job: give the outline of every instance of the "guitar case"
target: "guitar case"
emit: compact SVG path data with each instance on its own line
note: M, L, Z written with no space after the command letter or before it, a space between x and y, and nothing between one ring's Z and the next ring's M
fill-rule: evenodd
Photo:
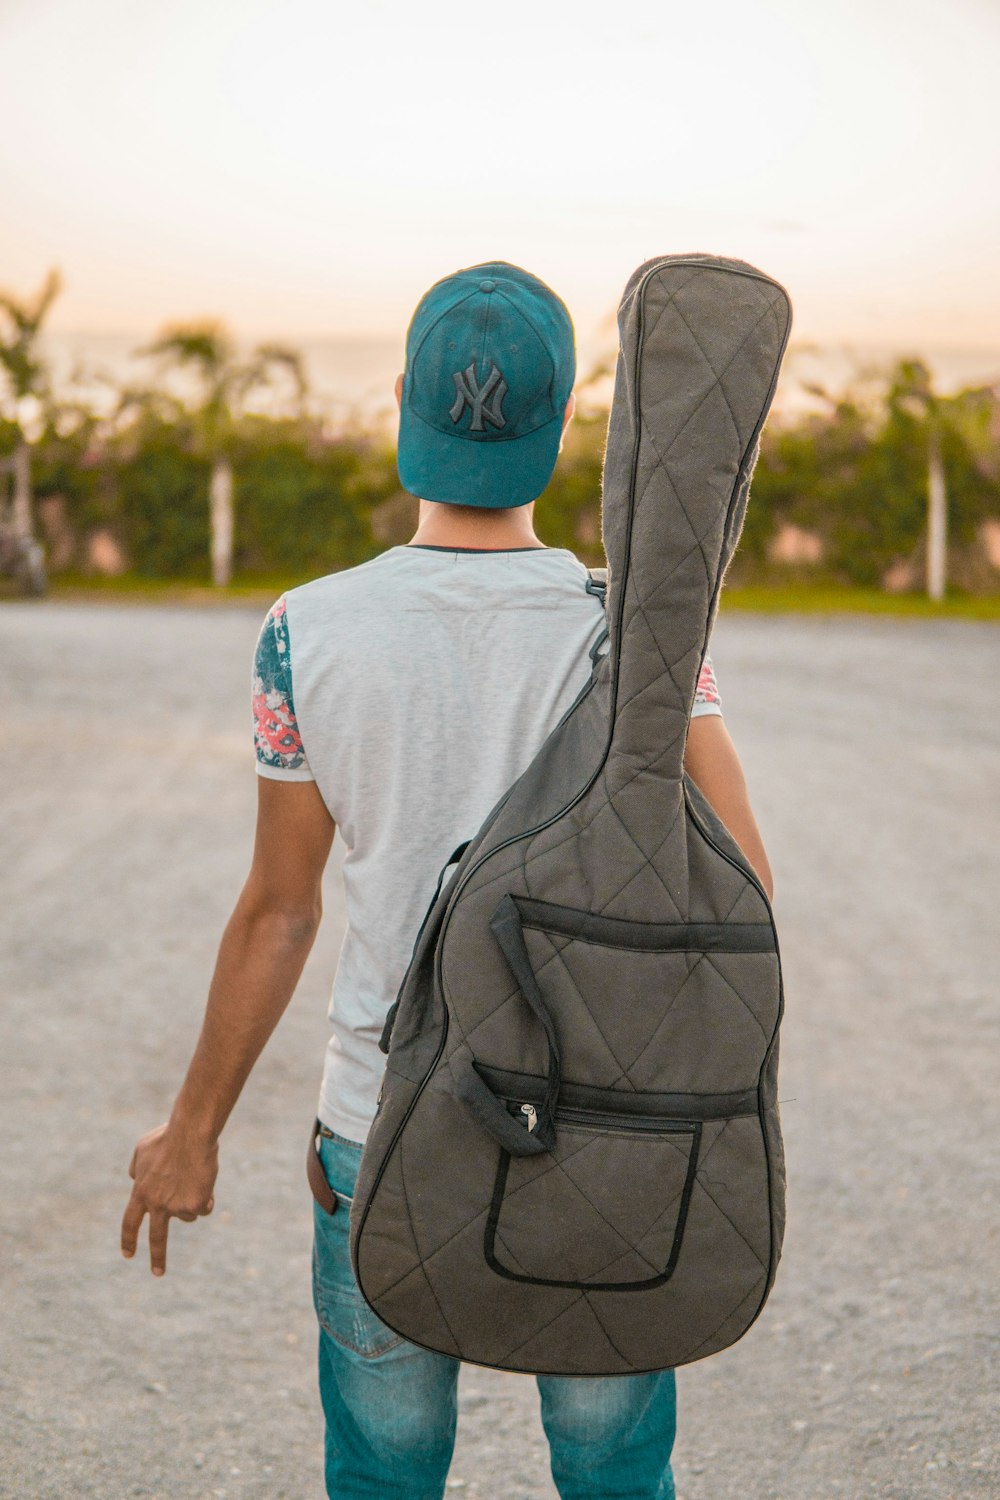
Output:
M608 642L588 685L459 857L430 905L393 1011L386 1077L352 1205L352 1262L366 1302L390 1327L419 1345L486 1366L531 1373L597 1375L655 1371L703 1358L735 1342L759 1314L775 1277L784 1223L784 1164L775 1089L783 986L771 905L747 859L683 769L688 722L726 568L740 533L752 473L790 328L791 308L784 288L744 262L692 253L647 261L629 279L619 310L620 347L604 472L603 533L608 562Z

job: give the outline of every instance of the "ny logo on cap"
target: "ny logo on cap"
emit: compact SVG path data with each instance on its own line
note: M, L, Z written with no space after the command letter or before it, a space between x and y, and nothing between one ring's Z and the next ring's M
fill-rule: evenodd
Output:
M453 377L456 389L456 399L449 412L452 421L457 424L468 404L472 411L472 419L469 430L478 432L484 430L484 418L499 430L507 424L502 412L502 402L509 388L497 366L492 364L491 371L481 387L478 383L473 360L464 371L454 372Z

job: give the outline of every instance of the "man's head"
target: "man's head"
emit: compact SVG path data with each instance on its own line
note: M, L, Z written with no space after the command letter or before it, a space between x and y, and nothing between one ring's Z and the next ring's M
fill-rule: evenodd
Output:
M541 280L506 262L491 262L462 270L436 283L420 301L408 329L405 371L397 384L400 418L397 460L402 487L428 501L487 509L506 509L531 503L547 485L560 447L563 429L571 414L575 361L573 326L566 306Z

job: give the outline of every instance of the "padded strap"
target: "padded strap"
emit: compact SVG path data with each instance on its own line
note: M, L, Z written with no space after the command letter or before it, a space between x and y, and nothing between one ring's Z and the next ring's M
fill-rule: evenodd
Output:
M555 1144L555 1111L561 1079L561 1060L557 1034L553 1020L537 982L524 939L520 912L514 897L507 893L500 901L490 920L490 926L522 995L543 1028L548 1046L548 1066L545 1096L538 1109L538 1121L533 1137L543 1142L544 1149L552 1149Z
M460 860L468 848L471 840L467 840L458 846L452 853L441 869L435 889L414 942L414 950L422 935L442 889L446 873L452 865ZM403 987L406 978L405 974L396 998L387 1013L379 1043L380 1050L385 1054L389 1052L391 1037L398 1010Z

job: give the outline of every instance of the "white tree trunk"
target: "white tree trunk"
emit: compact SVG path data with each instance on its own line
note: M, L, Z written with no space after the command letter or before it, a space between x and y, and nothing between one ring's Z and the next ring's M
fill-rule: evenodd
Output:
M30 446L22 437L15 451L14 464L13 523L16 535L29 539L33 534L30 469Z
M927 593L932 600L941 601L945 596L947 565L947 494L939 431L932 425L929 438L928 459L927 582Z
M217 459L212 466L210 489L211 550L212 581L216 587L225 587L231 581L234 515L233 508L233 477L231 465L227 459Z

